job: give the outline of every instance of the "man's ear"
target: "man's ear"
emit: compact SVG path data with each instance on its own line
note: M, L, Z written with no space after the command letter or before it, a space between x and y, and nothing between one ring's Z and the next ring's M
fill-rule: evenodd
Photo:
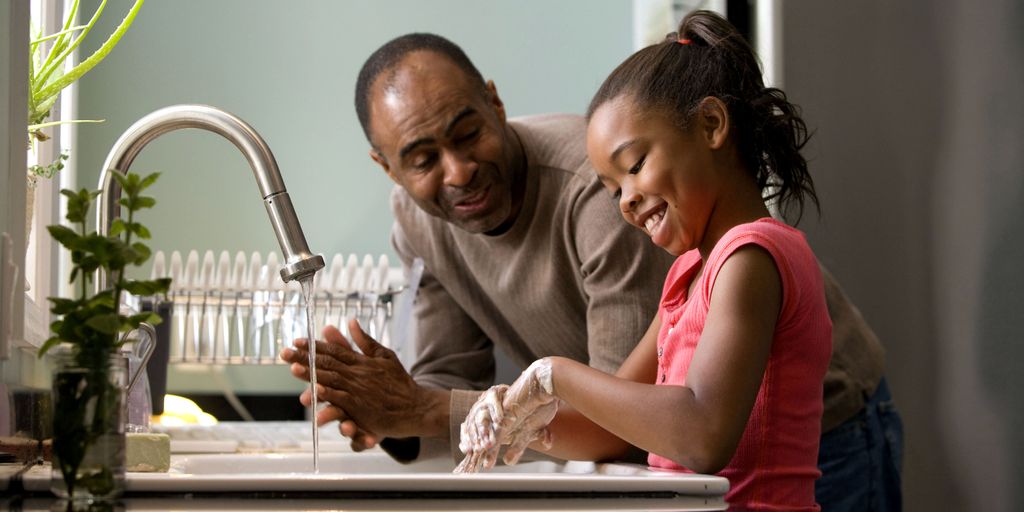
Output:
M486 84L486 88L489 98L488 97L489 102L494 109L503 124L506 120L506 112L503 103L498 94L493 80L488 80Z
M379 150L375 148L371 148L369 151L369 155L373 161L377 163L385 172L391 180L397 184L399 184L396 176L392 172L388 163L386 159L383 155Z
M709 96L701 100L697 109L697 122L703 138L711 149L717 150L723 146L728 138L731 127L731 119L725 104L720 98Z

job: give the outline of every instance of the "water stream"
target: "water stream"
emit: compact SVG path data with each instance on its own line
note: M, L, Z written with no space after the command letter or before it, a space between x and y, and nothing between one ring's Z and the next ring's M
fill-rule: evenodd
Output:
M315 290L313 278L313 274L299 280L306 305L307 331L308 336L309 372L311 399L313 451L313 473L319 473L319 431L316 418L318 401L317 390L316 363L316 346L315 311Z

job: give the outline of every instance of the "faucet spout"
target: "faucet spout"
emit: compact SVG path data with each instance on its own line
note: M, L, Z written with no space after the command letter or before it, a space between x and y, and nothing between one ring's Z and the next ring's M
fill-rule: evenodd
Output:
M97 230L102 236L107 234L113 221L120 213L121 188L109 170L128 171L133 161L145 145L167 132L185 128L199 128L219 134L234 144L244 155L251 167L285 260L279 274L285 282L310 277L324 266L323 256L311 254L274 157L266 143L251 126L234 115L213 107L204 105L176 105L159 109L138 120L119 137L108 154L100 176L100 189L102 193L97 216ZM102 289L106 276L98 275L96 284Z

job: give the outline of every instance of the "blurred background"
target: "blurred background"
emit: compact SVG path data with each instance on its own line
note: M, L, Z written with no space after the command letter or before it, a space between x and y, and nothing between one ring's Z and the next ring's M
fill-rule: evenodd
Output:
M1024 371L1024 270L1024 29L1024 4L1013 0L777 1L774 6L770 68L775 82L800 106L814 135L806 151L822 205L821 217L808 214L801 223L817 253L879 335L887 351L887 376L905 424L904 493L906 510L1024 510ZM103 159L118 135L134 121L157 108L178 103L206 103L228 110L253 125L273 149L313 252L390 254L389 180L371 160L352 105L355 77L364 59L386 40L411 31L436 32L460 44L486 77L494 80L511 116L558 111L582 113L601 80L645 39L637 17L667 8L673 18L691 7L723 8L754 37L766 21L756 2L647 2L640 0L530 0L479 2L448 0L325 1L151 0L115 51L79 83L77 117L107 121L79 128L70 171L79 186L95 187ZM153 191L160 204L147 220L156 250L270 251L277 248L247 164L226 141L204 132L180 131L153 142L135 161L132 171L165 173ZM109 14L95 29L107 34L121 19ZM109 0L108 12L126 13L130 0ZM300 384L283 375L280 385L290 393ZM83 12L92 13L98 1L82 0Z

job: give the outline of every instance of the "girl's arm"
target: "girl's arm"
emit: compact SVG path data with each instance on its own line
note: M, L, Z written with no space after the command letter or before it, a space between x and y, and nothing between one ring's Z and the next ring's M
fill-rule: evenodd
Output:
M781 281L773 259L765 250L750 245L738 250L727 259L716 278L706 323L686 378L686 386L648 385L657 370L651 329L615 377L564 358L552 358L552 382L555 395L573 407L551 424L556 446L549 452L560 457L596 459L606 458L605 445L620 451L629 443L672 460L700 473L717 473L731 460L753 407L766 367L782 297ZM611 438L612 434L622 439L616 444ZM629 377L643 377L643 384ZM652 323L653 338L658 334Z
M631 447L629 443L609 432L573 408L571 404L562 403L555 418L548 427L554 442L553 446L546 450L538 443L534 443L531 448L566 460L610 460L623 458ZM661 326L660 316L656 315L643 337L620 367L614 377L620 380L649 384L654 383L657 369L657 336ZM608 377L604 372L594 371Z

